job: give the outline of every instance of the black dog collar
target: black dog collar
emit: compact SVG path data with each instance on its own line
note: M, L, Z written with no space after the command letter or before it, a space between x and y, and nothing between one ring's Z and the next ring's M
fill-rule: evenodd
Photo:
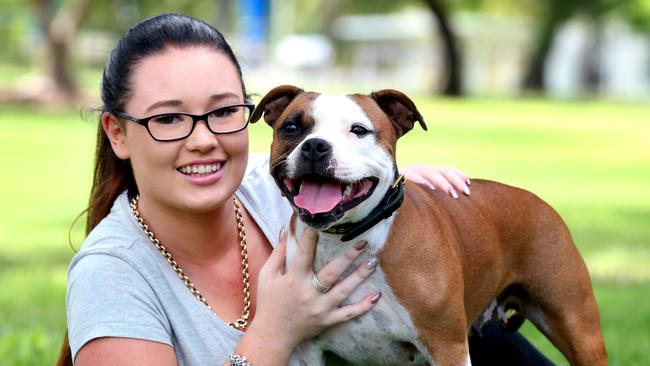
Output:
M343 234L341 241L345 242L353 239L365 232L381 221L391 216L402 204L404 196L404 187L406 180L403 174L399 174L397 168L395 168L395 174L396 178L394 182L388 190L378 205L363 219L357 222L338 225L323 231L332 234Z

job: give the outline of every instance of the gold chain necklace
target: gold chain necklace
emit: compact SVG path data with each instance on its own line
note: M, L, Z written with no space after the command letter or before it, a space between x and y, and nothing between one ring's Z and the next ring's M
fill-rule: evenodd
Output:
M233 203L239 236L242 260L242 264L244 303L244 309L241 318L227 324L237 330L243 330L247 327L251 309L250 296L249 271L246 236L244 227L243 218L239 204L235 197L233 197ZM152 243L160 252L165 258L191 293L211 310L213 310L201 293L190 280L175 260L167 249L155 236L139 213L137 206L139 199L139 194L130 201L130 207L132 212L140 227L148 237Z

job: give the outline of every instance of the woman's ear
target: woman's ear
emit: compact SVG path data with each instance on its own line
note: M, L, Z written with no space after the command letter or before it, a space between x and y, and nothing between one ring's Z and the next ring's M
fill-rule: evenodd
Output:
M126 136L124 124L115 117L112 113L104 112L101 116L101 122L104 132L110 141L113 151L117 157L123 160L129 159L129 155L128 148L126 144Z

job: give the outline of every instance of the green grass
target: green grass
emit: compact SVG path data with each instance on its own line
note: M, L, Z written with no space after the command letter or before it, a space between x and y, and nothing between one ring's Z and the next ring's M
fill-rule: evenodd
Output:
M400 141L398 159L401 165L422 162L460 167L471 176L494 179L531 190L552 204L566 220L591 271L602 318L602 325L612 365L635 365L650 364L650 241L650 148L646 141L650 135L650 107L606 102L550 102L538 100L509 101L495 100L448 100L419 98L417 102L428 123L428 133L417 127ZM68 244L68 231L73 220L85 207L90 183L95 130L94 122L83 122L76 111L55 111L2 106L0 110L0 149L2 169L0 202L0 365L50 365L55 358L65 326L65 275L67 263L74 253ZM251 127L252 151L268 151L271 129L260 123ZM560 355L528 324L523 332L557 363L566 364ZM81 237L78 229L73 236L76 247L80 245Z

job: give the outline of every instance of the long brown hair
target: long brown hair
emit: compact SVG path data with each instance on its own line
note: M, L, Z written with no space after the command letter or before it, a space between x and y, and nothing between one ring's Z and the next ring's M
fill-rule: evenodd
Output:
M131 28L112 51L103 72L102 83L102 111L110 113L121 111L130 94L130 78L133 65L150 55L158 53L170 45L182 47L198 45L209 47L226 55L235 66L240 78L243 95L246 95L240 66L231 48L221 33L210 25L194 18L178 14L163 14L142 21ZM114 154L109 140L99 122L97 133L97 140L93 178L89 202L86 229L86 235L98 225L100 221L108 215L115 200L122 192L127 191L131 194L137 194L137 188L130 162L119 158ZM72 366L72 357L66 332L56 366Z

